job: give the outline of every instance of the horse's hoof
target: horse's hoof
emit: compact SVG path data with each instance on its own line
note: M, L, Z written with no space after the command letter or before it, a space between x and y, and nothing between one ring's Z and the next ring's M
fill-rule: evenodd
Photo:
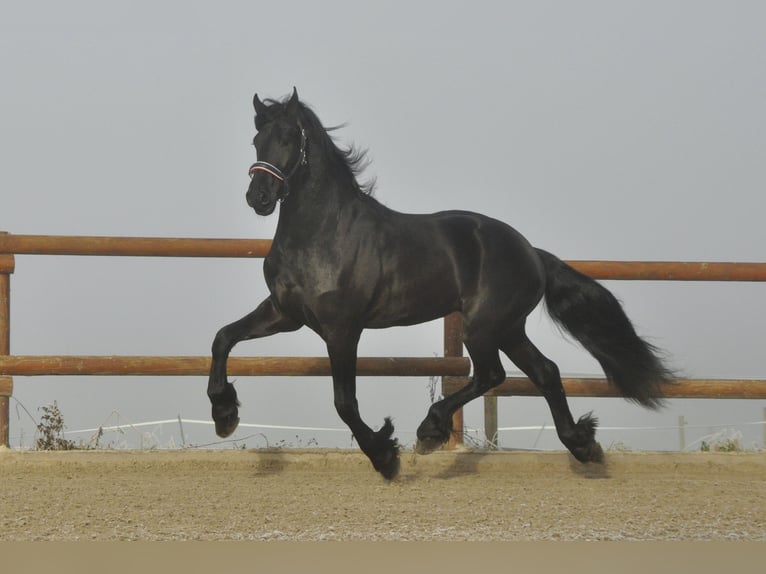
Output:
M429 454L434 451L440 448L445 442L440 439L429 437L427 438L417 439L415 447L415 451L417 454L424 455Z
M208 391L208 395L212 405L212 418L215 423L215 432L220 437L225 438L231 435L236 429L240 421L238 414L238 408L240 404L237 398L237 394L233 384L228 383L213 390L216 392Z
M592 463L602 464L604 461L604 454L601 446L598 442L594 441L588 445L581 447L572 449L571 452L576 459L583 464Z
M600 443L594 441L591 445L589 449L588 456L588 461L594 463L602 464L604 461L604 453Z
M415 450L417 454L428 454L439 448L448 441L452 430L450 421L446 423L439 417L430 412L419 426L416 433L417 439Z
M238 414L238 408L236 403L227 405L213 405L212 412L212 417L215 423L215 432L220 438L225 438L231 435L237 428L240 421Z
M222 438L226 438L233 434L237 428L241 418L235 415L224 420L215 420L215 429L217 436Z
M397 448L392 450L387 451L384 456L375 461L373 463L374 468L388 481L394 480L398 475L400 468L400 460Z
M599 443L594 439L598 422L597 418L593 417L592 412L581 416L575 426L575 439L573 442L575 446L570 445L570 450L577 460L583 463L603 463L604 459L604 455L603 450Z
M399 449L398 441L392 437L394 430L393 424L390 418L386 417L383 427L373 434L373 438L370 450L366 451L375 469L387 480L393 480L398 474L400 468Z

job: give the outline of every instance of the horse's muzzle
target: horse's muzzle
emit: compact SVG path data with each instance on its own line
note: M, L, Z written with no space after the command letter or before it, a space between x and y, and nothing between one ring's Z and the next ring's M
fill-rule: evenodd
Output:
M270 215L275 209L277 200L276 195L262 189L255 190L251 188L246 192L246 199L249 206L254 209L257 214L263 216Z

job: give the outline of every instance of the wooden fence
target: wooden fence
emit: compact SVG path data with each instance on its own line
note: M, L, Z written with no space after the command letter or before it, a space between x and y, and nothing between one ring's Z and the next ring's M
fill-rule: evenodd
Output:
M15 356L10 354L10 275L14 272L16 255L130 256L134 257L263 258L269 251L271 240L56 236L38 235L17 235L0 232L0 446L9 444L9 398L12 394L14 376L67 375L174 375L207 376L210 364L210 357L126 356ZM721 281L766 281L766 263L650 262L568 261L577 269L597 279L624 280ZM365 376L442 376L442 390L445 395L466 383L470 370L470 361L464 357L461 337L462 323L458 313L444 318L444 357L363 357L359 359L358 373ZM239 376L324 376L331 374L327 357L269 357L249 358L231 357L228 374ZM668 391L667 396L674 398L766 398L766 380L695 380L682 380ZM485 397L486 428L489 437L496 426L496 396L538 395L537 391L526 378L511 377ZM617 396L614 390L604 379L564 379L565 392L571 396ZM462 443L463 418L462 411L455 414L453 444Z

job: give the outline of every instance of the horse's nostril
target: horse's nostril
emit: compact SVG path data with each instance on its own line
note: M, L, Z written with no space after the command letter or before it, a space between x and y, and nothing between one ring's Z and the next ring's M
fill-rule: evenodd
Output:
M246 198L247 202L250 207L257 207L255 206L264 207L270 205L271 201L268 193L264 191L253 191L251 190L246 193Z

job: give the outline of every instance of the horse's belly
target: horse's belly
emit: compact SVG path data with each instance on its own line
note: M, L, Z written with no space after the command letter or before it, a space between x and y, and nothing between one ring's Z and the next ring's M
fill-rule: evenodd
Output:
M365 326L371 328L383 328L395 326L402 326L418 324L437 319L459 309L459 297L454 290L444 285L433 286L413 292L393 294L378 301L369 314Z

